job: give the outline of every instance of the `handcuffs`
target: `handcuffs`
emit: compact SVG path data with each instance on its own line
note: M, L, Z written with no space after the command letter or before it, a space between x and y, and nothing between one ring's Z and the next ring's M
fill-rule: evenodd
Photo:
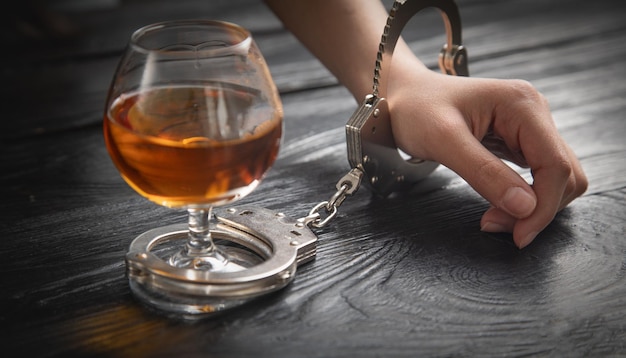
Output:
M439 66L442 72L449 75L468 76L467 53L461 42L461 24L459 12L454 0L396 0L393 4L381 37L375 65L372 94L368 95L352 115L346 125L347 152L351 170L336 183L336 192L331 198L316 205L305 217L295 220L277 212L253 206L228 209L216 214L218 225L212 232L214 238L228 240L245 247L263 258L263 262L246 270L234 272L200 272L196 270L172 267L152 252L153 248L167 241L185 240L187 227L183 224L150 230L133 240L126 256L127 273L134 291L148 301L160 301L159 290L183 297L188 297L191 302L204 302L191 309L187 303L184 308L172 306L171 312L199 315L217 312L241 304L261 295L281 289L293 280L298 266L313 259L316 254L317 237L310 228L322 228L334 217L345 198L355 193L363 180L375 194L386 196L395 191L405 190L434 171L439 163L413 158L405 159L398 149L393 136L386 97L387 76L395 46L405 25L415 14L426 8L433 7L439 10L443 18L448 39L439 54Z
M353 169L363 172L366 182L375 193L386 196L392 192L406 189L427 176L437 167L439 163L413 158L406 160L399 152L393 137L387 102L385 98L387 87L387 76L396 44L404 27L414 14L429 6L439 8L443 18L447 35L447 42L439 53L439 67L443 73L451 75L468 76L467 53L461 42L461 23L457 5L451 0L421 0L417 1L401 0L394 2L382 35L375 66L372 94L368 95L347 123L346 128L348 159Z

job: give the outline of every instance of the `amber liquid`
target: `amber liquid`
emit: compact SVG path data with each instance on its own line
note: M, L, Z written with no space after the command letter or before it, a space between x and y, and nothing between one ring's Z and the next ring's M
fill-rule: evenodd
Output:
M158 204L170 207L196 208L227 203L247 194L255 187L277 157L282 134L282 113L260 103L254 92L239 88L209 87L171 87L154 89L120 97L114 101L104 120L104 131L107 148L113 161L129 185L142 195Z

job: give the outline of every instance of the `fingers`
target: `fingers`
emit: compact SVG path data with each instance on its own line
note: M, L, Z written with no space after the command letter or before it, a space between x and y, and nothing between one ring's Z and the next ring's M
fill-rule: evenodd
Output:
M521 248L527 246L553 220L557 212L586 190L586 179L575 155L560 136L552 118L547 101L535 88L525 81L494 81L488 97L483 91L482 105L473 105L467 102L456 105L462 109L453 110L449 109L440 111L441 118L445 118L434 132L434 140L430 141L434 159L456 172L494 207L486 212L481 220L482 231L501 232L512 232L515 244ZM533 176L533 184L529 184L514 170L499 158L504 152L518 155L518 162L528 165ZM502 143L486 147L484 139L487 130ZM500 147L501 151L493 152L489 150ZM477 128L483 129L482 134ZM488 102L490 107L483 104Z
M410 86L398 88L390 103L395 140L404 151L416 157L437 161L457 173L482 196L492 204L493 208L488 210L481 219L481 230L491 232L512 232L515 244L521 248L529 244L553 219L558 212L586 190L587 180L575 155L560 136L553 121L547 100L526 81L461 78L450 76L444 76L419 83L422 90L417 96ZM508 159L530 169L534 180L531 185L500 158Z
M533 176L533 183L532 187L537 199L536 209L528 217L518 218L513 231L513 239L517 246L521 248L526 246L552 221L556 214L560 210L572 200L571 194L577 191L574 167L579 166L578 161L560 136L551 116L548 104L544 97L525 81L508 81L509 89L506 93L511 97L505 99L506 107L500 106L494 121L494 130L502 137L509 148L518 149L524 156Z
M561 179L554 173L559 171L538 169L533 171L534 181L533 188L537 198L537 205L532 214L525 218L519 219L500 209L492 207L485 212L481 219L481 231L490 232L512 232L514 242L519 248L523 248L532 242L538 234L553 220L555 215L577 197L583 194L588 185L587 179L578 161L571 150L567 147L568 157L572 170L560 169L565 172L569 172L568 176L562 175Z
M577 157L573 151L570 147L566 145L566 150L568 154L569 158L571 158L572 169L570 177L566 185L565 194L562 200L559 210L561 210L575 199L583 194L587 190L588 186L588 180L580 163Z
M527 218L516 222L513 232L514 241L518 247L523 248L532 242L539 232L543 230L554 218L557 213L585 191L587 187L587 180L582 170L578 161L570 149L566 147L564 152L563 163L553 162L554 165L549 167L543 166L533 171L534 182L533 187L538 199L538 203L537 208L533 214Z
M537 201L535 193L529 184L510 167L503 162L495 155L486 149L472 134L467 128L457 126L453 129L447 128L440 128L443 140L436 140L437 150L433 151L434 159L457 173L482 196L494 206L514 217L519 219L527 217L532 214L536 207ZM448 120L454 115L450 114Z
M484 213L481 219L481 231L497 233L512 233L517 219L505 212L492 206Z
M537 200L537 206L529 216L515 216L507 218L506 214L492 210L485 213L481 221L481 227L486 231L497 231L497 229L507 229L512 231L514 241L518 247L522 248L528 245L554 218L556 213L585 191L587 187L587 180L575 155L560 136L553 122L548 104L540 94L525 81L507 81L509 98L503 97L506 106L498 106L493 125L494 131L501 136L509 149L521 152L533 175L533 191ZM511 222L513 218L517 219L511 229Z

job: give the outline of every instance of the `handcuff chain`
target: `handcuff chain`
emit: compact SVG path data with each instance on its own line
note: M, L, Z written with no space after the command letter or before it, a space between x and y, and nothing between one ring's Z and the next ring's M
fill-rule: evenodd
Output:
M312 227L321 228L328 224L336 215L339 207L343 202L347 196L352 195L359 188L363 172L360 168L353 168L337 182L336 187L337 191L333 194L329 200L320 202L309 211L308 215L297 220L299 226L311 225ZM320 211L323 207L327 216L323 219Z
M379 45L375 63L373 83L373 87L372 96L375 98L379 97L379 89L381 74L383 55L385 52L385 47L387 44L387 39L393 22L395 18L396 11L397 11L404 1L400 2L401 1L395 0L389 12L388 16Z
M348 195L352 195L357 190L360 185L361 179L364 173L362 168L359 166L353 168L343 177L336 184L337 191L333 195L328 201L323 201L319 203L311 209L307 216L297 219L298 225L303 226L310 225L316 228L321 228L328 224L336 215L339 207ZM379 91L378 92L380 78L381 66L385 46L388 34L396 12L400 5L402 0L395 0L391 9L380 41L375 64L372 95L367 98L371 104L378 97ZM324 208L327 215L323 220L319 211Z

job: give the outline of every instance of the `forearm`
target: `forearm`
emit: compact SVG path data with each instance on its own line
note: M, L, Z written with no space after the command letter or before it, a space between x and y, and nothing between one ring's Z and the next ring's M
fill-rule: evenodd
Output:
M352 94L359 101L372 91L373 72L378 46L388 13L379 0L276 0L266 0L267 4L283 23L331 72ZM413 66L423 67L403 41L399 41L394 54L394 67ZM398 67L391 72L402 72Z

